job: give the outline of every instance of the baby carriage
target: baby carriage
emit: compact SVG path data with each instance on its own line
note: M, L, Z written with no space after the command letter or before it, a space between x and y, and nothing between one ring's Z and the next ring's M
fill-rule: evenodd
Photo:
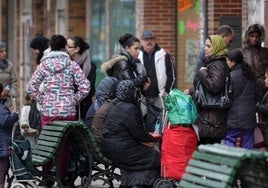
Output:
M178 183L182 176L187 165L189 159L191 158L192 152L196 150L198 138L193 128L192 123L196 120L197 116L197 112L196 107L191 97L185 94L177 89L173 89L169 94L166 99L165 103L167 107L167 124L165 125L162 139L161 152L161 174L162 178L158 179L154 184L154 188L170 188L177 187Z

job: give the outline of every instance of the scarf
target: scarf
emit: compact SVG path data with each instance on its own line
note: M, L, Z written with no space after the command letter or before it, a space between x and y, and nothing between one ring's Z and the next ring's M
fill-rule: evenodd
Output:
M8 62L5 60L0 60L0 68L1 70L5 70L8 66Z
M90 57L87 49L86 51L84 51L81 55L76 61L79 66L82 67L83 71L84 75L85 73L86 78L88 77L91 69L91 64Z

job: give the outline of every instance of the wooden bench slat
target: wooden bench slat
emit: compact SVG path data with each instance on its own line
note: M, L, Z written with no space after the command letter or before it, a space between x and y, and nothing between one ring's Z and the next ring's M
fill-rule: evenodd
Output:
M40 140L52 142L56 142L54 143L57 144L61 141L61 138L59 137L50 136L44 135L40 135L38 139Z
M63 133L61 132L54 132L46 130L42 130L42 135L52 136L57 137L62 137L63 135Z
M46 151L51 153L55 153L56 151L56 149L54 148L42 145L43 146L39 145L36 145L35 148L35 150L39 150Z
M201 186L191 182L186 181L182 179L179 184L179 188L204 188L204 186Z
M222 165L210 163L209 162L199 161L194 159L190 159L188 163L189 166L192 166L205 169L215 171L213 172L218 172L230 175L233 175L237 172L236 169L232 168Z
M41 166L48 162L50 160L48 158L37 155L32 154L32 161L34 166Z
M234 181L232 180L235 179L231 176L223 174L220 173L207 170L193 167L189 166L186 167L186 172L193 174L199 175L201 176L205 176L207 178L216 179L214 180L219 180L221 181L230 183Z
M237 167L241 165L241 161L237 158L237 159L225 157L214 155L209 154L200 152L198 151L196 151L193 153L193 157L197 159L199 159L210 162L218 164L223 164L233 167Z
M189 174L184 174L183 176L183 180L186 181L194 182L200 185L207 186L213 188L231 188L231 186L227 183L226 182L214 181L210 179L208 179L204 177L196 176Z
M54 126L49 125L45 126L44 130L55 131L56 132L57 131L61 132L65 132L65 130L69 127L65 126ZM41 133L42 135L42 130Z
M59 146L53 142L50 142L42 140L38 140L36 145L46 146L56 148ZM33 150L35 149L34 147Z

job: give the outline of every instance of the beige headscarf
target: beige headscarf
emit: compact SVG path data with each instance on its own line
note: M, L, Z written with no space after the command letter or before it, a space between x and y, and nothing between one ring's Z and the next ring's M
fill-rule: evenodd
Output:
M218 56L222 56L227 54L228 52L227 47L224 40L221 36L217 35L211 35L210 38L212 45L213 49L212 47L212 54Z

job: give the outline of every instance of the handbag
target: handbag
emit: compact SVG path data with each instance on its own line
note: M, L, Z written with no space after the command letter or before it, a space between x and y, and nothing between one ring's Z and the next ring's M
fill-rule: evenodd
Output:
M197 84L194 96L197 106L207 109L227 109L231 106L232 102L230 80L230 76L228 73L225 78L225 81L223 89L218 93L213 93L209 91L205 88L200 81Z

